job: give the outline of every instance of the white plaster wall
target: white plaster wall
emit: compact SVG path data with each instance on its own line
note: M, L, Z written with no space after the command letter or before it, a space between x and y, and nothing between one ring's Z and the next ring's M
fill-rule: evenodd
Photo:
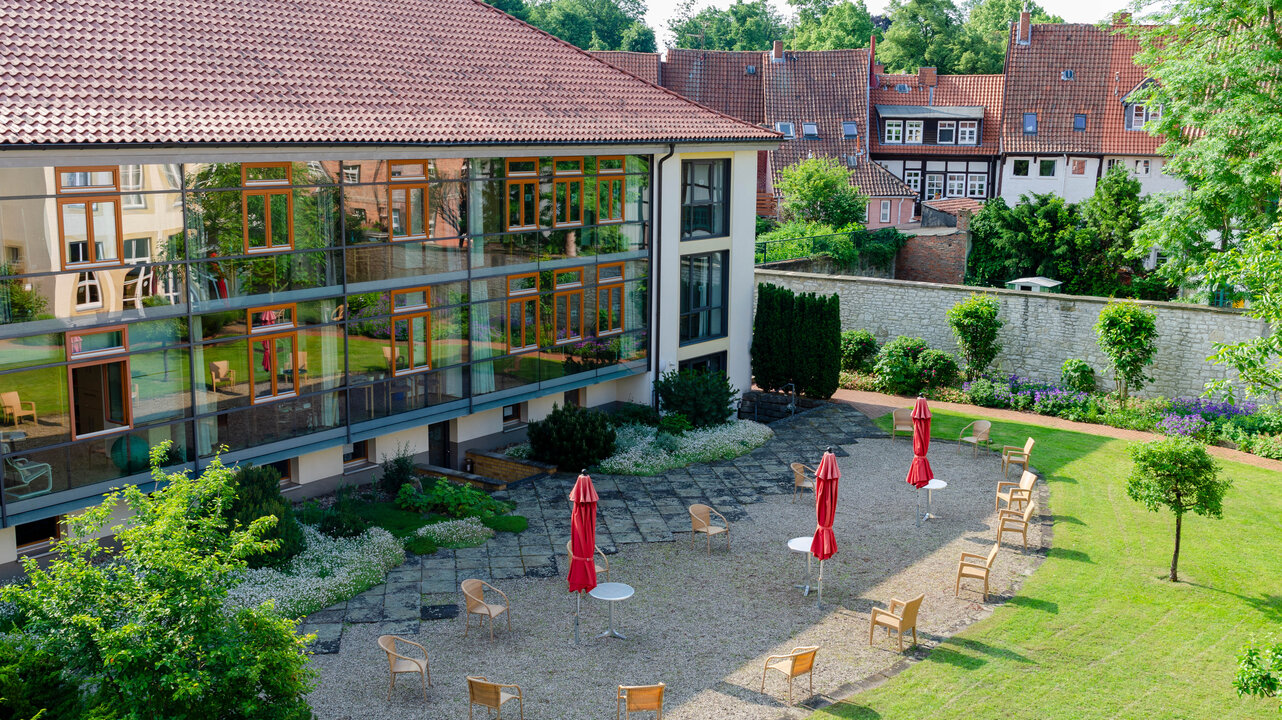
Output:
M293 478L294 482L301 485L343 474L343 446L336 446L298 456L295 460L294 474ZM378 462L382 457L378 454L374 454L379 443L375 441L375 447L371 449L371 462ZM393 454L395 450L394 443L389 449L384 449L383 454Z
M16 562L17 558L16 537L16 530L13 526L0 529L0 565Z
M1077 203L1093 195L1100 162L1098 158L1086 158L1086 171L1084 175L1074 176L1069 174L1069 162L1074 156L1055 155L1023 156L1004 157L1001 166L1001 196L1008 204L1015 205L1021 195L1035 193L1043 194L1050 193L1061 197L1070 202ZM1038 177L1038 160L1056 160L1056 174L1051 177ZM1017 176L1013 174L1014 160L1029 160L1030 168L1028 176Z
M1168 158L1148 156L1106 156L1104 160L1106 168L1109 160L1121 161L1125 166L1140 183L1142 194L1167 193L1182 191L1185 187L1185 183L1176 176L1166 174L1162 172L1169 160ZM1146 176L1136 175L1134 171L1137 160L1150 160L1150 173Z
M526 405L526 422L541 420L551 413L554 405L560 405L564 399L564 391L553 394L529 400Z

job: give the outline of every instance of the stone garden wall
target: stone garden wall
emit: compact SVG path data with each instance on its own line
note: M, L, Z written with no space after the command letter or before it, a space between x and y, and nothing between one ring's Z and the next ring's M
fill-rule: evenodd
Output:
M1058 381L1063 360L1080 357L1094 368L1103 388L1111 388L1106 359L1098 347L1094 324L1107 299L1094 297L1048 294L943 284L757 269L755 280L788 287L795 291L840 295L843 330L866 328L882 343L899 335L921 336L933 347L955 353L956 343L946 319L947 309L979 290L995 295L1002 302L1002 353L993 366L997 372L1018 374L1041 380ZM1157 312L1158 350L1150 373L1156 379L1140 393L1144 395L1193 396L1201 394L1206 381L1226 377L1226 370L1207 361L1213 342L1236 342L1263 335L1267 329L1263 322L1243 315L1240 311L1179 303L1141 302Z

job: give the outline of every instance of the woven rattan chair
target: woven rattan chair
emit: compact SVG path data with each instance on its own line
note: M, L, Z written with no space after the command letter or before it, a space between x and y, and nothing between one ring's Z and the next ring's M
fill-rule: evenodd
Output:
M766 658L763 669L762 684L762 692L764 693L766 673L770 670L774 670L785 675L788 680L788 704L792 705L792 683L794 678L804 674L809 674L810 691L813 695L813 677L814 661L818 646L795 647L790 653L783 655L772 655Z
M503 704L513 699L518 701L519 718L523 720L523 694L520 685L491 683L487 678L479 676L468 676L469 704L469 720L473 717L473 705L480 705L487 708L487 718L489 710L497 710L497 718L501 718Z
M990 447L991 445L990 435L991 427L991 422L986 420L977 420L964 427L959 435L958 448L959 454L963 443L973 445L973 456L977 457L978 448L980 444ZM967 435L968 429L971 433Z
M711 552L711 537L721 534L725 535L727 552L730 548L729 525L724 516L709 506L701 504L694 504L688 508L691 519L692 527L691 541L693 546L698 534L705 534L708 556ZM711 521L714 515L721 520L722 525L716 525Z
M906 432L910 438L914 431L911 414L912 410L908 408L901 408L892 410L892 443L898 431L902 431Z
M1036 510L1036 503L1030 500L1026 505L1022 513L1012 510L1002 510L999 514L999 526L997 530L997 544L1000 548L1002 536L1009 531L1020 534L1023 541L1023 547L1027 551L1027 536L1033 514Z
M960 559L955 587L955 597L959 595L960 580L964 578L982 579L984 584L983 598L986 602L988 591L990 573L999 549L999 545L994 545L987 556L963 552Z
M663 699L665 687L664 682L656 685L638 686L618 686L616 706L616 720L621 716L626 720L632 711L653 711L657 713L656 720L661 720L663 715Z
M1034 439L1029 437L1023 447L1013 446L1003 446L1002 453L1002 467L1003 477L1007 476L1010 467L1016 465L1020 465L1024 471L1029 470L1029 466L1031 451L1035 443Z
M609 580L609 565L608 558L600 548L596 547L594 553L594 565L597 576L604 574L607 581ZM567 557L572 560L572 541L567 541L566 546Z
M875 628L880 625L887 629L887 635L893 628L897 633L899 651L903 652L903 634L911 630L913 640L912 645L917 645L916 627L918 611L924 598L924 593L906 602L892 598L889 610L883 610L879 608L873 608L871 612L869 634L869 644L872 645Z
M1004 481L998 483L995 501L995 510L999 511L1003 509L1001 505L1004 500L1008 509L1014 510L1017 503L1021 508L1031 501L1032 492L1037 478L1036 474L1029 471L1024 471L1019 482L1012 482Z
M794 491L793 502L795 503L798 491L801 489L809 489L813 491L815 488L814 476L816 471L802 463L798 462L791 463L791 468L794 474Z
M33 401L21 401L19 392L15 391L0 393L0 410L6 420L16 426L20 423L23 418L30 418L33 423L38 424L37 410Z
M487 617L489 620L491 641L494 635L494 620L501 615L506 615L507 619L508 630L511 631L510 616L510 602L505 593L490 584L478 579L466 579L461 584L461 589L464 594L466 606L465 621L465 637L470 623L470 616L474 614L481 616L482 625ZM498 594L503 600L502 604L487 602L485 595L486 589Z
M426 700L426 686L431 684L430 671L426 649L418 643L407 639L392 635L383 635L378 638L377 642L387 655L389 665L390 679L388 693L389 702L395 685L396 675L407 673L419 673L424 700ZM423 654L422 658L412 657L401 653L396 643L400 643L418 648Z

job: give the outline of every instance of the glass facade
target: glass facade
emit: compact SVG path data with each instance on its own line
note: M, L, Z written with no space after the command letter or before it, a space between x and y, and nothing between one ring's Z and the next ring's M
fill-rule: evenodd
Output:
M313 435L337 445L352 444L352 426L365 430L415 417L466 415L474 405L497 406L509 397L558 392L605 374L648 367L650 210L650 156L555 157L155 164L0 169L0 443L4 512L11 515L58 501L49 495L145 473L149 448L171 439L170 462L176 465L210 457L221 448L234 452Z

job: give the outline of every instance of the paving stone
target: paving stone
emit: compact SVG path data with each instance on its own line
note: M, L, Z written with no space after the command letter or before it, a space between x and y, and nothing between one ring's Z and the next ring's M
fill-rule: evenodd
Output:
M516 578L525 576L525 571L521 566L515 567L505 567L493 568L491 572L491 578L496 581L499 580Z
M358 596L349 601L344 620L349 623L370 623L383 621L383 600L382 596L375 598Z
M419 619L416 617L412 619L391 621L383 623L380 628L380 634L387 635L394 635L404 637L413 637L419 633L420 627Z
M421 607L420 619L424 621L448 619L458 618L459 612L459 608L457 604L447 604L425 605Z
M313 654L333 654L338 653L341 647L341 640L344 627L341 622L322 622L320 623L309 623L302 626L298 631L303 635L315 633L317 637L315 641L308 646L308 651Z
M490 564L491 569L519 567L523 565L521 556L518 555L513 557L491 557Z
M452 570L448 577L441 576L423 580L420 586L420 592L423 594L446 593L457 591L459 589L455 583L455 576Z
M557 576L558 574L556 566L541 566L527 569L525 573L525 577L542 578L548 578Z

